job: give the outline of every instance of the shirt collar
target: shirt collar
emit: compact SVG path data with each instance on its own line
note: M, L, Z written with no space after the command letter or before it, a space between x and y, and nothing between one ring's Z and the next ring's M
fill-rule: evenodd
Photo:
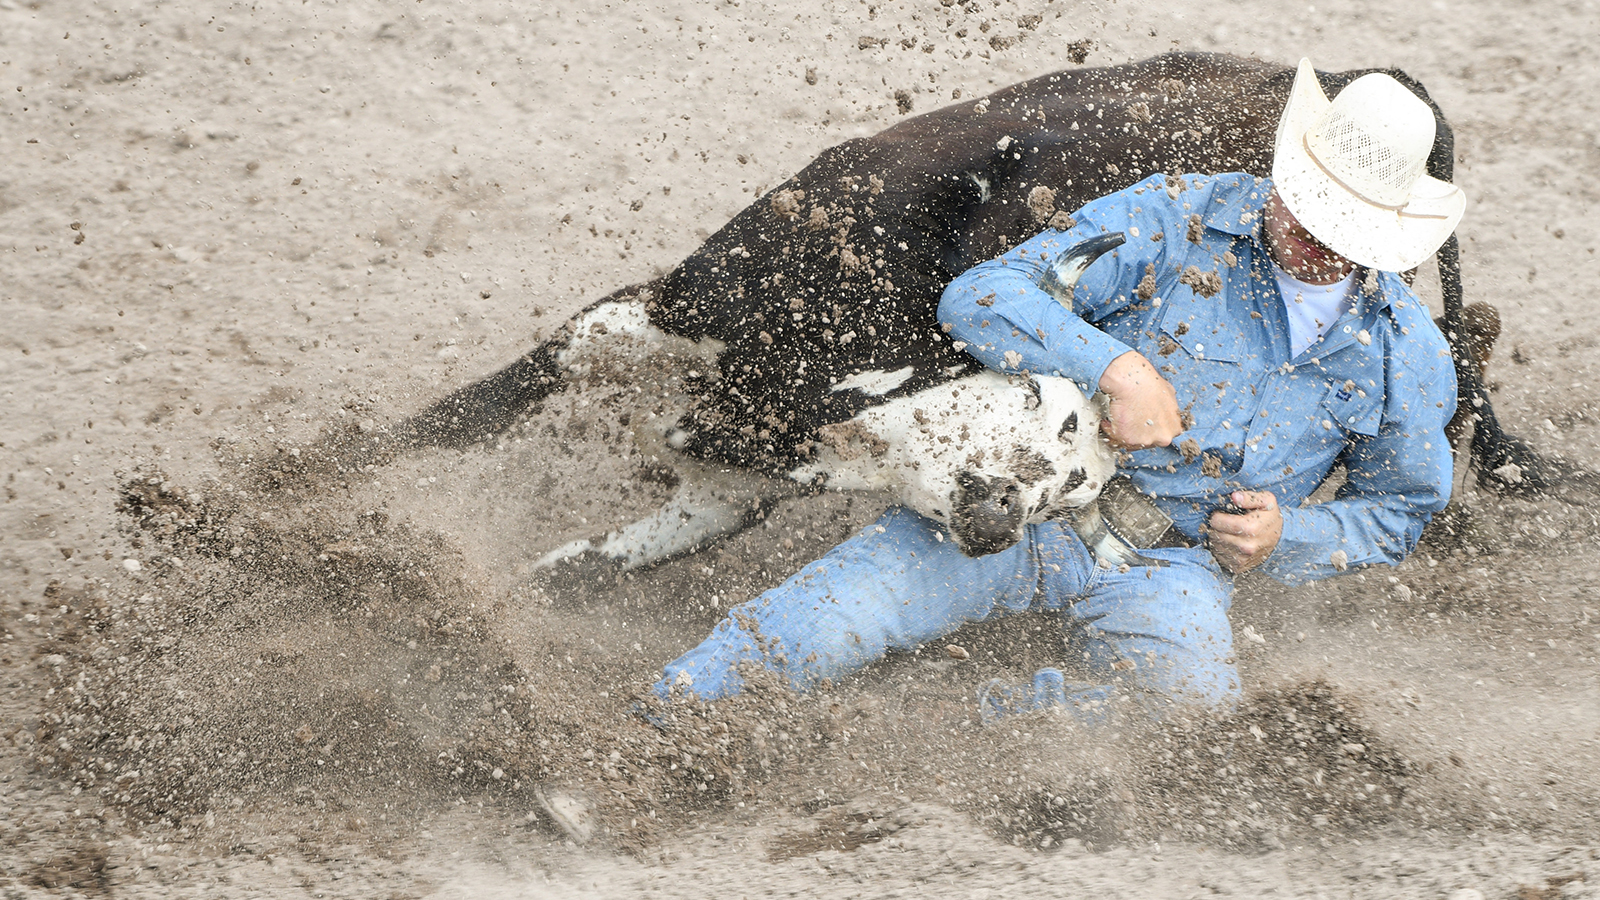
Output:
M1262 209L1274 190L1270 179L1245 176L1220 183L1212 192L1208 210L1202 214L1202 222L1208 227L1234 236L1251 237L1256 235L1262 216Z

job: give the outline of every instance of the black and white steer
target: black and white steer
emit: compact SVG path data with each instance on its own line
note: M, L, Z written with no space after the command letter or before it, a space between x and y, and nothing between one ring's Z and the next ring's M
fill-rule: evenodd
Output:
M785 466L739 466L705 452L708 445L697 432L706 402L727 402L726 392L737 383L725 373L726 345L709 335L694 339L668 333L651 321L649 292L606 298L573 317L556 337L527 354L544 374L521 384L521 401L534 403L576 381L597 382L653 395L654 411L625 420L641 451L670 463L679 482L672 497L653 514L604 536L571 542L544 555L534 566L541 570L569 560L624 571L686 554L754 523L757 513L779 497L812 490L876 491L940 523L960 550L974 557L1006 549L1021 539L1025 525L1064 517L1091 504L1114 471L1114 457L1100 436L1101 409L1069 379L1039 375L1005 375L972 363L928 372L914 357L901 365L881 354L870 358L877 364L830 380L826 390L839 404L793 407L785 432L801 438ZM1082 242L1064 252L1052 268L1049 289L1070 304L1070 286L1092 261L1124 240L1118 233ZM421 416L400 430L427 427ZM950 339L935 331L928 339L949 344ZM846 419L835 412L857 410Z
M908 394L890 396L918 373L911 363L897 368L861 370L829 384L830 394L852 393L868 401L864 409L842 422L818 421L814 410L796 409L789 429L814 434L803 461L772 477L703 462L685 454L695 438L688 415L666 424L661 417L633 429L640 446L671 455L680 480L673 497L654 514L597 539L573 541L541 557L535 569L578 557L626 570L682 555L751 525L754 511L797 488L880 492L945 526L958 548L971 557L991 553L1016 544L1025 526L1061 516L1091 504L1114 471L1114 457L1099 435L1100 409L1069 379L1041 375L1009 376L989 370L951 370L948 379ZM592 376L597 372L663 372L690 359L712 374L725 347L709 336L694 341L666 333L650 322L645 301L606 300L578 314L549 349L557 365L571 376ZM1062 296L1089 263L1122 240L1113 234L1069 248L1052 269ZM718 389L714 383L697 385L700 391ZM676 400L692 405L693 399L680 393Z
M337 465L372 463L421 446L465 447L500 435L582 371L613 365L613 382L677 397L679 412L632 425L641 440L677 454L684 485L661 513L605 537L556 550L546 562L588 553L631 567L682 553L751 522L751 510L782 487L879 487L946 526L962 549L977 554L1008 545L1026 524L1093 495L1108 468L1095 441L1099 414L1077 397L1077 439L1068 442L1072 387L1039 377L1009 381L991 374L943 334L936 313L940 293L953 277L1067 217L1070 210L1154 173L1268 172L1273 136L1295 72L1283 65L1211 54L1175 53L1129 64L1057 72L905 120L875 135L834 146L738 214L666 275L615 292L576 317L567 333L385 431L330 448ZM1481 478L1517 460L1524 488L1548 483L1537 453L1497 428L1475 367L1462 367L1462 396L1480 418L1472 443ZM675 382L652 370L605 359L670 346L697 362ZM1439 254L1448 332L1463 332L1457 245L1452 237ZM1450 124L1439 114L1429 174L1449 180L1454 156ZM1318 74L1330 96L1365 71ZM1400 71L1392 73L1427 102L1427 91Z

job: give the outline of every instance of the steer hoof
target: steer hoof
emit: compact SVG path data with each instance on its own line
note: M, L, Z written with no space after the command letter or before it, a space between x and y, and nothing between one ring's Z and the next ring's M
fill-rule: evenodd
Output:
M597 588L613 586L623 567L620 561L594 549L591 541L575 541L549 553L533 564L531 575L524 584L525 591L545 602L560 606L566 601L580 602Z
M1481 432L1474 436L1472 451L1478 470L1478 483L1480 487L1499 493L1520 496L1534 496L1544 493L1556 482L1551 463L1534 450L1530 444L1517 436L1501 433L1497 440L1492 436Z

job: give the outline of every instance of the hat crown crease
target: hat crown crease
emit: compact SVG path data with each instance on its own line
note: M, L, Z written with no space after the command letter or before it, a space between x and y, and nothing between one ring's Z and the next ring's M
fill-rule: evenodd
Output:
M1321 166L1362 199L1379 206L1398 209L1407 205L1415 186L1424 173L1435 135L1433 111L1391 77L1377 73L1359 78L1338 95L1304 136L1305 148Z

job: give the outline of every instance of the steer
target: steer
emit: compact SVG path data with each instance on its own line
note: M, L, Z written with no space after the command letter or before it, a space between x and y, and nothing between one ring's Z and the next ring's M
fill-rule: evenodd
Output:
M622 571L681 555L749 525L774 498L798 489L878 490L944 525L958 548L974 557L1015 545L1026 525L1076 513L1093 502L1114 471L1114 458L1099 435L1100 409L1069 379L1040 375L1004 376L967 359L931 373L881 356L844 375L824 376L830 406L797 406L786 420L769 423L768 432L806 436L789 457L761 456L756 466L729 473L726 466L702 464L685 449L696 443L704 398L739 393L727 383L738 381L723 368L724 343L706 335L691 339L663 332L650 318L650 294L607 299L579 313L552 339L533 351L556 373L528 387L541 398L579 378L613 385L650 383L657 406L677 412L628 420L640 445L675 462L679 482L673 497L654 514L599 539L574 541L543 556L535 569L580 557ZM1059 273L1055 289L1066 298L1077 277L1095 258L1125 241L1115 232L1081 242L1062 253L1051 273ZM802 361L796 382L811 371ZM949 341L935 331L929 340Z
M670 441L684 457L771 475L819 480L843 460L817 455L839 428L870 408L897 403L978 371L976 362L945 336L935 312L941 290L954 275L1064 218L1080 204L1156 173L1270 172L1273 129L1290 91L1292 68L1216 54L1172 53L1136 63L1058 72L907 120L875 135L835 146L735 217L667 275L611 294L590 312L623 303L659 334L714 350L711 376L688 388L688 406ZM555 344L546 344L374 438L365 449L379 455L423 445L460 447L498 435L565 382L566 371ZM1463 402L1479 415L1471 452L1482 482L1501 488L1543 488L1546 465L1526 444L1499 431L1476 366L1458 366ZM1448 336L1463 333L1458 245L1453 236L1438 253ZM1428 173L1448 181L1453 170L1453 133L1421 86L1402 72L1387 70L1436 110L1437 130ZM1329 95L1368 70L1318 74ZM677 553L701 541L687 533L669 544ZM702 538L738 525L721 519Z

